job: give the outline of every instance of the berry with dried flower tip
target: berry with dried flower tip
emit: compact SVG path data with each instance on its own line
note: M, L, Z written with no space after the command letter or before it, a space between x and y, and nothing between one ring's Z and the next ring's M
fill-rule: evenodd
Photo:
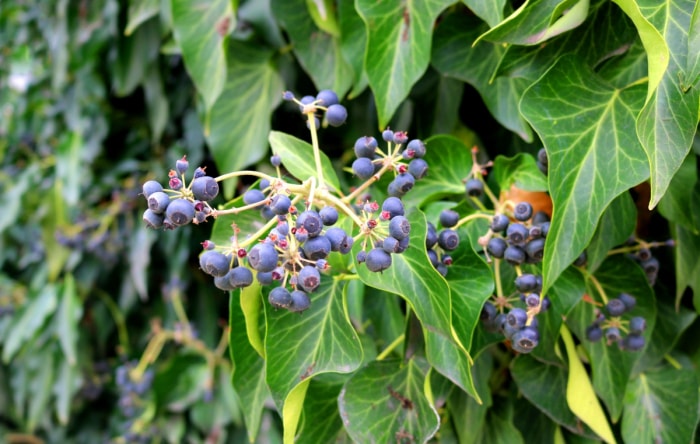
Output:
M409 151L413 153L412 157L421 158L426 154L426 147L423 141L416 139L412 139L407 145L405 151Z
M201 255L199 259L200 267L204 272L215 277L222 277L227 274L231 267L231 259L227 256L220 252L212 250L206 250Z
M298 279L297 283L301 286L304 291L308 292L312 292L316 290L320 283L320 274L318 270L315 266L309 265L305 265L301 270L298 275Z
M451 229L444 229L439 233L438 238L438 245L443 249L447 251L451 251L456 249L459 246L460 240L459 236L457 232Z
M394 132L388 128L382 132L382 138L384 141L391 142L394 140Z
M148 199L150 195L156 192L160 192L164 191L162 185L158 182L154 180L150 180L146 182L145 182L142 187L142 194Z
M191 222L195 216L195 209L193 203L186 199L176 199L171 201L166 209L165 216L168 219L177 226L185 225Z
M154 229L159 228L163 226L164 216L161 214L157 214L150 209L146 209L143 215L143 220L148 228L152 228Z
M219 186L215 179L209 176L202 176L194 179L191 185L192 191L195 199L203 201L209 201L213 199L218 195L219 191Z
M455 211L450 209L442 210L439 216L440 223L443 227L448 228L454 227L458 223L459 219L459 214Z
M289 291L284 287L276 287L270 291L268 298L269 301L272 306L277 309L283 308L287 308L291 306L293 302L292 297Z
M330 206L326 206L319 211L319 215L324 226L330 226L334 225L337 221L339 216L338 212L335 208Z
M292 304L288 307L287 307L290 312L298 312L300 313L308 309L310 306L311 301L307 293L303 291L299 290L295 290L291 292Z
M276 268L279 257L278 253L273 244L269 242L265 242L256 245L251 249L247 256L248 262L252 268L257 271L266 272L272 271Z
M497 214L493 216L491 222L490 227L493 232L501 232L507 229L510 222L509 218L503 214Z
M478 179L469 179L466 184L465 187L467 195L473 197L479 197L483 194L484 190L484 185L482 181Z
M513 214L514 218L519 221L526 221L531 218L533 213L533 209L531 204L527 202L520 202L514 207Z
M385 251L381 248L373 248L367 255L365 263L368 269L373 272L380 272L390 267L392 263L391 255Z
M156 191L151 194L147 199L148 203L148 207L152 212L156 214L160 214L164 213L170 203L170 199L168 195L164 192L160 191Z
M364 136L359 138L358 138L354 145L354 151L355 155L359 158L363 157L366 158L373 159L375 155L376 149L378 146L378 142L374 137L368 136Z
M420 158L416 158L411 161L408 166L408 173L415 177L417 180L421 179L425 177L428 171L428 163L424 159Z
M180 175L184 175L186 172L189 166L189 162L186 160L186 156L183 156L182 158L176 161L176 169Z

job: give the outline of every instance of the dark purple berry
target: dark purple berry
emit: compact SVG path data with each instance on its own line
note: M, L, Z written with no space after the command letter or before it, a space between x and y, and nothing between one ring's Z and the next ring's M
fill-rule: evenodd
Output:
M535 274L525 274L518 276L515 280L515 284L516 288L519 292L526 293L533 291L537 288L537 280Z
M645 338L638 334L630 334L626 336L622 343L622 348L626 350L633 351L638 351L643 349L645 345Z
M388 218L392 218L396 216L403 216L405 213L403 204L399 198L395 197L387 197L382 205L382 212L388 212L390 217Z
M519 265L523 263L526 259L526 255L525 251L521 248L517 246L511 246L506 247L503 258L510 264L513 265Z
M247 256L247 260L251 267L257 271L266 272L272 271L277 267L277 263L279 258L278 253L273 244L269 242L264 242L256 245L251 249Z
M420 158L416 158L411 161L408 166L408 173L412 175L416 180L420 180L427 174L428 170L428 163L424 160Z
M520 353L529 353L539 344L539 333L537 329L529 326L522 329L511 337L511 343L514 350Z
M426 153L426 147L423 141L416 139L412 139L407 145L405 151L409 151L413 152L413 157L418 158L422 158Z
M618 299L622 301L625 307L625 311L631 311L636 305L636 298L633 296L627 293L622 293L618 295Z
M312 292L316 290L320 283L320 274L318 270L315 266L307 265L301 269L298 275L298 283L304 291L308 292Z
M360 157L355 160L352 164L352 169L353 173L361 179L366 180L370 178L374 175L374 165L370 159L365 157Z
M544 255L545 239L541 238L529 240L525 246L525 250L529 258L535 263L542 261Z
M346 120L348 115L347 110L343 105L335 104L328 107L326 113L326 119L331 126L337 127L343 124Z
M186 156L183 156L182 158L176 161L176 169L180 175L184 175L186 172L189 166L189 162L186 160Z
M610 327L605 330L605 337L609 344L619 341L621 338L621 334L618 328L616 327Z
M281 166L281 157L278 155L276 154L270 157L270 162L273 167L277 168Z
M434 225L430 222L428 222L427 227L426 240L425 244L427 249L433 248L437 242L438 238L437 231Z
M441 212L439 217L440 223L443 227L448 228L454 227L458 223L459 219L459 214L455 211L450 209L446 209Z
M586 338L592 342L596 342L602 339L604 333L601 327L596 323L595 323L587 327L586 332Z
M395 216L390 220L389 227L389 235L399 240L400 240L406 237L410 234L411 227L410 223L406 217L402 216Z
M346 243L348 238L347 234L344 229L337 227L332 227L326 230L325 235L330 242L331 247L331 251L340 251L341 247Z
M495 214L492 219L490 226L491 230L495 232L501 232L507 229L510 222L510 219L506 215L502 214Z
M514 218L519 221L526 221L531 218L533 213L533 209L531 204L527 202L520 202L514 207L513 214Z
M478 179L469 179L466 184L465 187L467 195L473 197L479 197L483 194L484 190L484 185L482 181Z
M202 253L199 259L200 267L207 274L217 277L222 277L227 274L231 267L231 259L222 253L214 250L207 250Z
M488 241L487 248L488 253L495 258L502 259L506 250L508 246L504 239L497 237L493 237Z
M291 306L293 301L290 292L284 287L276 287L270 291L268 298L269 301L272 306L277 309L283 308L287 308Z
M232 287L236 289L241 288L247 287L251 285L253 281L253 275L251 271L247 268L242 266L238 266L231 269L227 274L227 275Z
M609 314L614 317L623 315L627 308L623 302L623 301L617 298L615 298L608 301L606 308Z
M399 197L403 196L412 189L415 183L415 179L414 176L408 173L403 173L396 176L393 181L389 185L387 191L390 196Z
M394 132L388 128L382 132L382 138L384 141L391 142L394 140Z
M156 214L160 214L164 213L170 203L170 199L168 195L164 192L160 191L156 191L151 193L147 200L148 202L148 207L152 212Z
M337 221L339 217L338 211L334 207L330 206L326 206L319 211L319 215L324 226L330 226L334 225Z
M515 307L507 314L507 318L506 320L507 324L511 326L519 329L525 326L528 317L527 312L523 309Z
M459 236L457 232L448 228L441 231L438 236L438 245L443 249L447 251L453 251L459 246L460 240Z
M373 159L375 155L376 149L378 146L377 140L373 137L368 136L364 136L359 138L355 143L354 148L354 152L357 158L366 158Z
M510 244L520 246L524 245L527 238L529 234L529 230L523 225L519 223L512 223L508 225L506 232L507 239Z
M646 320L642 317L636 316L638 317L633 317L630 321L629 325L629 329L632 334L642 334L646 329Z
M176 199L171 201L166 210L165 216L174 224L178 226L186 225L192 221L195 215L195 209L193 203L186 199Z
M152 194L156 192L160 192L164 191L162 185L158 182L154 180L148 180L150 181L145 182L142 187L142 194L147 198Z
M303 212L297 217L296 224L297 229L302 226L307 231L310 238L316 237L321 233L323 228L323 224L321 218L317 212L312 210L308 210Z
M263 192L258 189L248 189L243 196L243 202L247 205L255 204L261 202L266 198Z
M161 214L157 214L150 209L146 209L143 215L143 220L148 228L152 228L154 229L159 228L163 226L164 216Z
M330 107L332 105L338 104L339 100L337 95L334 91L330 90L322 90L318 92L318 93L315 99L319 104L326 107Z
M288 309L291 312L298 312L300 313L308 309L310 306L311 301L307 293L303 291L299 290L295 290L291 292L291 296L292 302Z
M219 191L219 186L215 179L209 176L203 176L193 180L191 187L195 199L203 201L209 201L213 199L218 195Z
M303 244L302 249L307 259L314 261L320 259L324 259L330 254L331 250L331 243L327 236L323 235L318 236L313 238L310 238Z
M289 197L285 195L281 194L276 194L272 199L269 206L272 212L277 215L284 215L288 213L291 205L291 201Z
M373 248L367 255L365 263L368 269L373 272L380 272L390 267L392 263L392 260L390 254L380 248Z

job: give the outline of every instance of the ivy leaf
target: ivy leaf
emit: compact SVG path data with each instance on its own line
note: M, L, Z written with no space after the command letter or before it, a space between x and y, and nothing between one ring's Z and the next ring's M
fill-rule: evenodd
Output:
M418 358L414 358L404 363L397 360L374 361L351 377L344 386L338 399L338 403L345 427L353 442L400 442L405 440L422 443L428 441L439 429L439 416L422 392L429 366L426 362Z
M55 318L55 329L63 352L68 363L72 366L76 365L77 361L79 332L78 330L83 311L83 305L76 288L75 279L72 274L67 274L60 289L60 300L57 315Z
M634 133L629 131L644 100L644 86L635 86L619 90L601 80L592 71L572 54L560 58L556 65L526 91L521 101L521 111L544 141L549 161L549 182L558 185L550 190L553 202L554 215L546 242L543 265L544 293L561 273L583 250L590 240L604 210L615 197L648 177L648 164L645 154Z
M266 303L268 329L265 344L267 382L278 410L287 416L286 409L290 406L292 393L299 385L318 374L329 372L348 373L357 369L362 362L363 351L360 341L349 320L344 302L346 286L346 281L325 278L315 292L310 294L311 300L311 307L301 314L282 310L274 310ZM295 401L303 402L303 396Z
M586 250L587 256L587 269L593 273L606 258L611 248L617 245L623 244L634 232L636 224L637 209L629 193L623 193L612 201L609 206L604 212L599 222L595 232Z
M468 358L465 350L458 346L453 338L450 309L451 311L450 291L446 282L429 261L425 248L425 243L421 242L417 245L413 242L404 253L392 255L392 266L380 273L369 272L365 265L357 264L359 278L367 285L402 296L411 306L424 330L428 361L442 374L476 397L476 394L468 367ZM418 211L409 211L406 216L411 224L411 239L425 239L427 226L424 216ZM361 249L361 241L355 244L354 255ZM413 276L406 280L405 276Z
M472 46L478 36L485 28L483 23L474 18L456 14L449 14L441 21L435 31L431 62L436 69L444 75L456 78L470 84L478 91L494 118L505 127L514 132L527 142L531 142L533 138L532 130L518 111L518 101L530 82L522 78L501 76L492 81L491 76L498 66L505 50L502 46L487 42L482 42L475 47Z
M335 14L335 2L332 0L306 0L307 9L317 27L330 35L337 37L340 32L338 23Z
M492 174L499 186L500 190L509 190L513 184L520 189L528 191L548 191L547 179L539 169L533 156L525 153L519 153L513 157L497 156L494 161Z
M321 378L315 378L310 382L303 408L303 427L294 442L301 443L337 442L335 438L344 433L343 424L338 411L338 399L343 383L335 381L321 381Z
M270 116L281 100L283 87L281 78L270 62L273 53L250 44L232 41L229 45L228 58L228 79L220 95L210 112L210 129L207 139L219 170L224 172L237 171L262 159L267 151L267 139L270 128ZM234 183L228 180L225 191L227 195L232 194Z
M544 364L527 355L520 355L511 364L511 374L518 386L520 392L541 411L554 421L576 434L584 434L591 438L596 438L595 434L589 429L582 430L580 420L572 413L567 404L566 396L567 374L566 370L560 366Z
M367 40L367 36L364 27L364 23L356 10L353 2L348 1L338 2L338 19L341 30L340 39L340 51L343 56L351 68L353 73L353 85L350 93L350 97L356 97L365 89L368 83L367 77L364 68L364 57Z
M475 43L483 39L494 43L507 43L519 45L537 45L555 36L570 30L580 25L586 18L588 14L589 0L568 1L556 0L528 0L501 23L480 36Z
M624 390L633 368L641 353L621 350L615 343L608 347L604 340L594 343L582 339L586 338L585 331L595 318L593 305L582 301L572 310L567 319L567 324L582 341L582 345L590 358L593 376L593 384L596 391L607 407L611 418L616 422L620 417L623 408ZM635 262L618 255L608 258L594 275L606 293L608 300L624 292L636 296L637 304L631 316L641 316L646 319L647 328L644 334L645 339L648 344L656 319L655 299L642 269ZM602 300L591 285L588 295L597 300Z
M676 247L674 248L675 253L676 297L676 307L679 307L685 288L690 287L693 291L693 304L697 312L700 312L700 262L697 257L700 257L700 234L694 233L681 225L674 225Z
M254 442L258 433L266 399L270 396L270 392L266 384L264 360L251 343L250 333L251 327L258 334L259 330L258 319L252 319L244 314L245 306L257 302L257 314L261 309L260 286L255 282L252 286L244 289L239 294L232 292L230 298L229 322L230 330L230 344L236 344L229 349L234 366L232 382L241 403L244 407L242 411L249 441Z
M32 295L27 304L23 305L22 310L15 314L12 319L12 325L9 329L9 335L3 341L2 359L6 364L10 361L24 344L34 336L44 324L45 320L55 311L58 304L58 291L55 285L49 284L42 287L37 294Z
M225 51L225 37L231 29L235 28L235 16L232 6L232 2L228 0L171 0L171 7L173 23L173 31L176 42L181 49L185 65L197 89L203 97L207 111L211 110L214 104L224 89L227 77L227 65ZM244 99L239 101L247 103Z
M452 4L453 0L429 0L418 2L405 2L398 0L390 0L379 2L372 0L355 0L355 6L366 25L368 40L364 63L371 88L374 93L380 128L385 128L395 112L408 95L413 86L425 72L430 61L430 56L433 25L440 12Z
M160 12L160 0L129 0L128 19L125 31L124 32L127 36L131 35L138 26L155 16Z
M471 11L486 22L492 28L504 20L503 12L505 4L505 0L463 0L463 3L467 5Z
M416 184L406 198L411 201L415 200L421 203L427 202L435 198L452 195L465 195L464 179L471 173L472 161L470 149L454 136L441 135L431 137L425 141L426 147L426 154L424 158L429 166L428 174Z
M318 90L327 89L332 89L342 98L352 85L351 68L341 54L339 40L326 29L320 30L317 26L318 22L310 15L309 11L318 10L317 7L331 5L324 5L325 1L319 0L307 5L312 0L273 0L270 5L278 21L285 30L291 41L293 50L297 60L313 81ZM334 11L326 10L327 16L334 17ZM337 23L333 24L337 29Z
M160 26L156 19L145 23L136 29L134 33L126 36L120 36L116 57L118 61L114 63L114 67L111 71L113 80L113 88L116 94L123 97L132 93L139 85L143 83L150 65L157 59L160 46Z
M648 99L637 120L637 132L649 158L651 169L651 195L649 208L656 206L665 193L672 179L690 150L697 127L700 108L700 63L697 52L700 45L700 14L693 14L698 2L692 0L675 0L661 4L649 1L641 1L639 7L642 14L666 40L663 49L652 51L645 45L648 53L650 74L649 91L654 93ZM663 75L656 89L652 76L652 69L663 69ZM639 21L636 21L643 39L644 35L639 27ZM620 4L625 2L618 0Z
M699 418L697 406L698 402L698 380L694 372L690 370L665 367L658 370L642 374L628 383L625 398L625 412L622 422L622 436L625 442L667 442L671 443L694 442L695 430Z
M699 184L698 178L697 157L693 154L689 154L676 173L671 181L665 194L659 202L658 210L666 219L683 226L692 232L700 233L700 225L696 225L696 221L700 215L700 196L696 191Z
M308 143L295 137L282 132L272 131L269 135L269 142L274 153L280 156L282 164L291 174L301 181L304 181L311 177L317 177L317 172L313 155L313 147ZM340 190L339 181L331 162L324 152L320 152L321 164L322 171L325 183L330 186L331 190Z
M566 394L567 403L572 412L593 430L605 441L609 443L615 443L616 441L607 419L594 390L585 368L580 360L571 334L565 325L561 329L561 336L563 339L568 357L569 369Z

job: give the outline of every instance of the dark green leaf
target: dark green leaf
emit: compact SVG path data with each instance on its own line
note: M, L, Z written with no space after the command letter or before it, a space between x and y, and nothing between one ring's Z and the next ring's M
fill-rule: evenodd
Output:
M238 298L238 292L233 292L230 297L229 323L230 327L230 344L235 344L229 348L234 367L232 382L242 406L242 411L246 426L246 430L250 443L255 441L259 430L265 401L270 395L265 379L265 361L251 344L250 331L258 334L258 319L245 317L244 308L252 304L258 308L253 313L260 313L262 299L260 293L260 286L256 284L243 290Z
M536 45L579 26L587 17L589 4L589 0L534 0L525 3L497 26L480 36L479 40L483 39L494 43L507 43L519 45Z
M476 15L486 21L489 26L493 27L503 21L503 10L506 3L505 0L463 0L463 3L467 5Z
M474 382L482 402L481 404L476 401L474 397L467 395L463 390L452 390L448 399L448 406L453 424L460 443L467 444L478 443L483 428L486 420L486 416L488 409L491 404L491 393L488 385L488 381L492 372L493 360L490 354L484 353L476 359L472 368Z
M629 193L623 193L612 201L601 217L595 232L586 250L587 256L587 267L589 271L595 271L606 258L608 253L611 248L617 245L623 244L633 233L637 222L636 218L637 212L635 205Z
M680 306L681 299L686 288L689 287L693 290L693 304L696 310L700 313L700 262L697 257L700 257L700 234L696 234L692 232L680 225L674 225L675 229L675 233L674 238L676 242L675 252L676 296L676 308Z
M338 397L343 384L339 383L321 382L314 378L309 386L304 404L303 419L303 426L295 441L297 443L308 443L313 444L323 442L336 442L336 438L339 434L344 433L342 421L338 411Z
M67 274L61 287L60 292L60 303L55 319L55 329L63 352L69 365L74 366L77 364L79 325L83 310L82 302L77 292L75 280L72 274Z
M380 128L385 128L401 103L405 100L413 86L425 72L429 65L433 25L440 12L454 2L450 0L433 0L406 3L396 0L377 2L370 0L356 0L355 5L366 26L368 38L365 60L365 69L375 98Z
M262 159L267 151L267 140L270 129L270 115L280 102L283 88L279 75L270 62L273 52L249 44L231 41L227 52L228 68L228 78L218 99L211 110L209 132L207 138L218 167L223 173L237 171ZM226 195L230 195L233 189L233 182L226 186Z
M659 370L641 374L638 378L629 381L625 395L625 411L622 421L622 436L626 442L653 442L686 443L693 442L695 429L698 422L698 382L695 372L665 367Z
M530 82L522 78L501 76L491 82L491 76L499 64L505 49L499 45L483 41L473 48L472 45L480 33L485 30L482 22L474 18L457 14L450 14L441 21L435 32L431 63L440 73L466 82L476 88L494 118L505 127L519 135L524 141L531 142L533 137L531 128L518 111L518 101Z
M530 191L548 191L547 179L539 169L533 156L525 153L520 153L511 158L503 156L497 156L494 161L493 172L492 174L499 186L501 191L508 191L512 185L520 189Z
M700 225L697 225L697 218L700 213L700 200L698 200L698 195L695 191L695 185L699 184L698 179L697 156L693 154L689 154L678 170L669 184L665 194L659 202L658 209L665 218L677 224L684 226L685 229L695 233L700 233Z
M66 360L57 360L56 379L53 389L53 393L55 396L55 410L60 423L65 427L69 423L72 403L74 397L81 387L83 382L82 379L80 366L70 363Z
M332 89L342 98L352 85L352 69L341 55L339 40L326 30L320 30L309 11L313 9L319 11L310 0L273 0L270 5L277 19L285 30L291 41L292 47L297 60L313 80L317 90ZM328 10L326 16L334 18L334 10ZM325 1L319 0L322 5ZM336 30L338 25L335 23Z
M225 50L225 37L231 29L235 28L235 15L230 0L171 0L173 24L173 30L176 42L181 49L185 65L204 101L206 110L210 111L224 89L227 77L227 66Z
M305 181L312 177L317 177L317 172L314 159L313 148L309 143L288 134L276 131L271 131L269 137L269 141L274 153L280 156L283 165L291 174L301 181ZM320 152L322 171L325 183L333 190L340 190L339 181L329 158L322 152Z
M352 376L341 391L338 402L343 423L351 438L356 442L390 442L408 440L421 443L425 442L437 432L439 425L439 416L426 398L423 391L424 382L429 366L426 362L415 358L403 363L397 360L375 361Z
M653 208L663 196L690 149L697 127L700 108L700 65L697 48L700 43L700 15L696 12L697 2L693 0L676 0L662 5L649 1L639 1L639 11L655 29L647 31L641 25L642 19L634 20L645 44L649 59L653 61L649 66L649 92L648 99L637 120L637 132L649 158L651 170L651 195L649 207ZM644 37L657 39L656 31L664 36L665 44L659 43L658 48L647 45ZM636 5L622 6L630 1L619 0L618 2L628 14ZM655 69L664 72L657 89Z
M347 316L344 306L346 281L337 280L324 276L318 289L311 295L311 307L301 314L282 310L274 310L266 303L268 330L265 340L266 362L266 380L279 411L283 411L289 395L295 387L315 375L328 372L349 373L358 368L362 361L363 351L358 337Z
M58 291L55 285L51 284L47 284L36 293L31 295L27 302L22 308L14 317L9 336L3 339L3 362L8 363L20 349L26 341L30 340L41 328L49 316L55 312L58 304Z
M585 339L585 330L594 321L593 305L584 300L574 308L567 319L567 323L582 341L583 346L589 356L593 372L593 384L596 392L606 405L613 421L618 421L622 411L625 386L633 368L641 353L620 350L617 344L606 345L605 340L593 343ZM595 274L606 293L608 300L616 297L624 291L636 297L637 303L635 308L625 319L632 316L641 316L646 319L647 327L644 336L648 344L655 322L656 310L654 297L643 271L631 260L618 256L613 256L606 260ZM598 302L602 299L590 285L588 294Z
M128 33L120 39L117 54L118 63L114 63L114 69L110 70L113 76L113 87L117 96L126 96L132 93L144 80L150 65L157 58L160 45L160 28L158 20L149 20L137 28L133 34Z
M367 41L367 37L362 19L355 8L354 2L346 1L338 2L338 17L341 30L340 39L340 52L352 69L353 77L353 87L350 96L353 97L357 96L366 88L368 81L364 68L364 57Z
M558 184L550 189L554 207L553 219L546 243L543 266L544 292L548 289L564 270L585 249L604 210L615 197L648 177L647 159L634 133L629 130L644 99L644 87L636 86L621 90L615 89L600 79L580 61L572 56L564 56L536 83L528 89L521 100L521 111L533 126L544 142L549 160L549 182Z
M160 0L129 0L128 21L124 33L128 36L132 34L140 25L158 14L160 10Z

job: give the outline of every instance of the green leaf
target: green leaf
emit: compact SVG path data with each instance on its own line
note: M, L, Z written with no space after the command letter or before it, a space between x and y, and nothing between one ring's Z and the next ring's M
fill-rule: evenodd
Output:
M317 177L317 172L314 160L313 149L312 145L300 139L282 132L272 131L269 136L269 142L274 153L280 156L283 165L290 173L302 182L312 177ZM340 190L339 181L329 158L322 152L320 152L321 163L324 180L331 190Z
M321 382L317 377L310 382L303 408L303 426L294 443L309 443L313 444L323 442L336 442L336 437L343 432L343 424L338 411L338 397L343 385L343 382L329 382L325 381Z
M467 393L461 390L452 390L448 397L447 403L455 430L459 438L459 442L463 444L475 444L480 442L480 433L485 424L488 409L492 402L490 389L488 383L492 373L493 363L493 359L489 353L484 353L476 359L472 368L473 377L479 396L484 402L479 404L474 397L467 395Z
M572 412L586 424L603 439L606 443L615 443L616 441L607 419L594 390L585 368L581 362L576 350L571 334L564 324L561 329L561 335L564 341L568 357L569 367L566 395L567 403Z
M248 305L244 300L250 300L257 305L256 315L261 309L261 300L259 284L255 283L253 289L249 291L249 287L240 292L240 298L234 291L230 297L229 321L230 329L230 344L234 344L229 349L234 367L232 381L233 385L243 407L242 411L245 422L247 435L250 442L255 442L259 430L265 402L270 395L265 378L265 363L262 357L251 344L250 331L254 330L259 337L258 321L245 317L243 306ZM252 320L255 325L250 325Z
M317 27L318 21L309 11L322 9L327 7L327 0L303 0L272 0L271 6L276 18L289 36L296 59L313 81L317 90L332 89L342 98L352 85L352 69L341 55L339 40L326 29ZM326 17L333 17L333 26L338 30L333 10L327 10ZM318 12L316 16L320 18Z
M520 153L515 156L510 158L503 156L497 156L494 161L492 174L498 184L501 191L508 191L512 185L520 189L530 191L548 191L547 179L539 169L533 156L525 153Z
M692 15L698 3L693 0L676 0L660 4L649 0L639 2L639 9L644 17L664 37L666 44L652 52L645 44L650 61L649 66L649 91L653 93L648 99L637 120L637 133L648 155L651 168L651 195L649 208L656 206L665 193L672 179L690 150L697 127L700 109L700 66L697 55L700 42L700 14ZM658 68L663 74L657 89L651 72ZM642 33L639 20L635 22Z
M367 40L367 36L364 27L364 23L355 8L354 2L348 1L338 2L338 19L341 30L340 39L340 51L342 55L351 68L353 73L353 88L349 95L351 97L356 97L365 89L368 84L367 76L364 70L364 57Z
M206 110L210 111L224 89L227 77L227 66L225 50L225 38L230 30L235 28L235 15L232 7L232 3L228 0L171 0L174 38L181 49L185 65L197 89L203 98Z
M480 36L475 43L483 39L494 43L507 43L519 45L537 45L553 37L579 26L587 17L589 5L589 0L580 0L576 1L570 0L528 0L501 23Z
M132 34L136 28L137 28L143 23L155 16L160 12L160 0L129 0L128 16L128 20L124 34L128 36Z
M55 329L63 352L69 365L74 366L77 362L77 351L79 335L79 323L82 317L83 308L82 302L77 292L74 278L72 274L67 274L61 287L60 293L60 303L55 321Z
M612 201L601 217L595 232L586 250L587 256L587 269L593 273L606 258L608 253L612 247L622 244L633 234L636 226L637 209L629 193L623 193Z
M270 119L273 111L281 101L283 86L279 75L271 63L273 52L248 43L231 41L227 52L228 68L228 78L219 98L211 109L210 120L210 129L207 140L219 170L225 173L239 170L262 159L267 151L267 139L270 129ZM231 195L233 190L233 181L226 182L225 195Z
M620 417L622 411L625 387L636 361L640 358L641 352L622 351L615 343L609 346L603 340L594 343L586 340L585 330L595 320L594 305L582 300L567 317L567 324L582 341L582 345L589 357L593 376L593 384L596 391L605 404L612 420L616 422ZM597 279L606 293L608 300L616 297L624 291L636 297L637 304L630 316L641 316L646 319L647 328L643 336L648 344L654 327L656 316L655 299L642 269L630 259L617 255L611 257L604 262L595 274ZM591 284L587 293L597 301L603 300Z
M504 0L463 0L463 3L466 4L469 9L486 22L490 27L494 27L504 19L503 12L506 1Z
M40 349L38 354L39 358L31 364L33 366L31 376L27 387L30 394L28 401L26 421L26 430L31 433L40 423L47 413L49 403L51 399L52 389L55 383L55 373L56 357L51 346Z
M593 235L599 219L605 209L615 197L648 177L648 166L644 152L634 134L629 130L644 99L644 87L636 86L619 90L606 83L574 56L564 56L537 82L526 91L521 102L521 111L544 141L549 161L549 182L558 185L550 190L553 202L554 215L546 242L543 265L544 293L561 273L584 249Z
M435 31L431 62L436 69L444 75L456 78L470 84L478 91L494 118L505 127L514 132L524 140L531 143L533 137L532 130L518 111L518 101L530 82L525 79L514 76L501 76L492 81L491 76L498 66L505 50L502 46L487 42L482 42L474 48L472 45L480 33L485 30L484 24L476 19L457 14L449 14L441 21Z
M335 10L336 6L334 0L306 0L307 9L317 27L330 35L337 37L340 33L339 26L335 14Z
M437 272L428 259L424 241L415 246L415 239L425 239L427 225L424 216L418 211L409 211L406 215L411 225L411 237L413 241L405 253L392 255L392 266L380 273L370 272L365 265L357 264L359 278L367 285L399 295L409 303L424 329L428 361L442 374L476 397L468 366L469 362L466 350L454 340L451 319L450 289L443 277ZM355 256L361 248L361 241L356 241L353 251ZM412 276L411 280L405 277Z
M268 329L265 341L266 369L266 379L276 405L281 412L287 408L288 396L301 383L318 374L327 372L346 373L354 371L361 364L363 352L360 341L348 318L345 303L346 282L325 277L318 289L311 295L311 307L301 314L282 310L274 310L266 303Z
M82 386L83 382L80 366L76 365L65 360L59 360L57 366L56 379L53 388L53 393L55 396L55 410L60 423L65 427L69 423L72 403L74 397Z
M348 380L338 398L338 403L346 430L354 442L400 442L406 440L412 442L423 443L435 435L439 426L439 416L423 393L424 382L429 366L426 362L414 357L407 362L395 360L376 361L359 371Z
M527 355L520 355L512 362L510 370L520 392L541 411L554 421L575 433L584 434L592 438L596 437L589 428L583 429L578 418L569 409L566 398L567 370L559 366L540 363L532 357Z
M695 371L665 367L648 373L642 373L638 378L631 380L627 386L625 397L625 412L622 422L622 436L626 442L652 442L689 443L694 441L695 429L698 423L698 382Z
M425 141L426 147L426 154L424 158L429 166L428 174L416 184L406 198L411 201L415 200L420 203L424 203L436 198L453 195L465 195L465 187L463 181L471 172L472 160L470 149L458 139L452 136L440 135L431 137Z
M660 201L658 207L659 211L666 219L683 226L688 230L695 233L700 233L700 226L696 222L700 216L700 196L696 192L696 188L699 183L698 179L697 156L691 153L686 158L670 182L667 191Z
M149 122L151 130L151 141L155 143L159 142L167 125L169 116L169 103L165 93L158 63L152 62L146 73L143 84L144 95L148 112Z
M21 172L16 176L10 184L3 183L4 190L2 194L3 210L0 214L0 233L4 232L10 226L21 216L19 216L25 194L34 181L39 175L40 167L39 163L31 163Z
M700 312L700 261L697 260L700 255L700 235L692 232L680 225L673 225L675 234L674 238L676 242L675 253L676 297L676 308L680 306L681 300L686 288L689 287L693 290L693 304L697 312Z
M58 304L58 292L56 286L52 284L47 284L40 289L36 294L31 295L27 302L16 315L15 313L9 335L3 339L3 362L8 363L27 340L30 340L41 328L49 316L55 312Z
M57 180L60 184L63 199L67 205L76 206L80 197L81 187L81 178L85 176L80 172L82 167L81 162L81 152L84 146L83 138L79 132L70 132L64 134L58 147L56 155L56 170Z
M430 61L432 30L435 21L440 12L453 3L453 0L430 0L419 2L403 2L399 0L390 0L379 2L372 0L355 0L355 6L365 23L368 39L364 63L371 88L374 93L380 128L385 128L399 106L405 99L413 86L425 72Z
M514 413L514 407L512 402L500 402L490 409L488 413L485 427L480 441L485 443L506 444L517 444L524 443L523 437L513 422Z
M113 79L113 88L117 96L129 96L144 81L148 68L157 59L160 47L161 39L159 22L155 20L150 20L137 28L133 34L120 37L117 49L117 59L111 72Z

